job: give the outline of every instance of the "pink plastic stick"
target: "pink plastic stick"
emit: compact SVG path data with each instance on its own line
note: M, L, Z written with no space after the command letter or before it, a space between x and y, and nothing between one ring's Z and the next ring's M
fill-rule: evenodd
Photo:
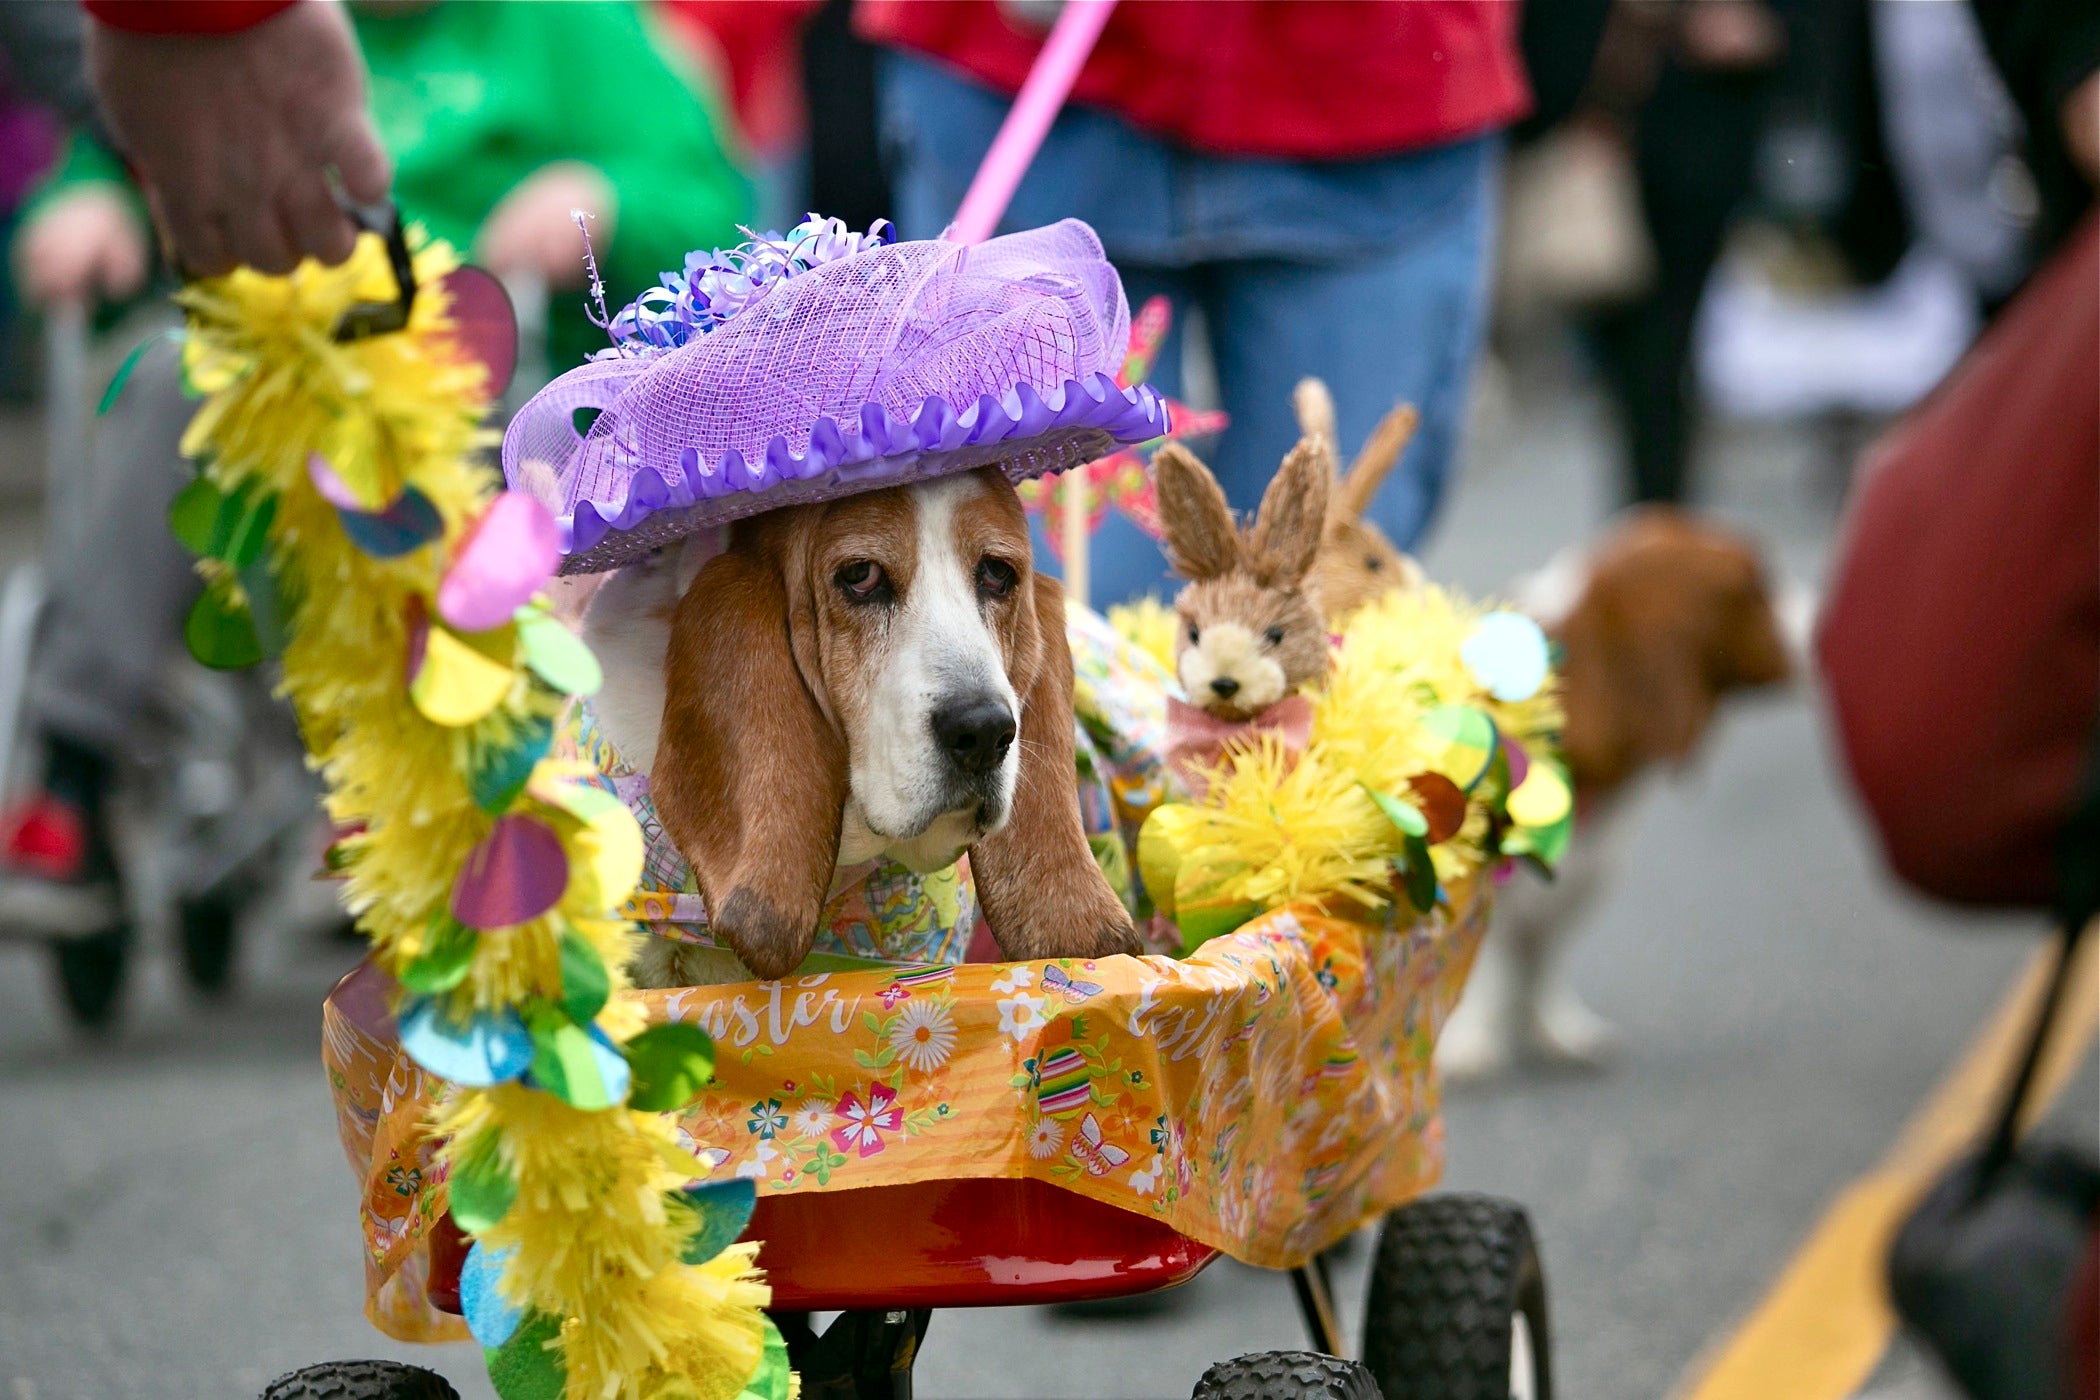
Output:
M1065 5L972 182L948 235L963 244L975 244L991 237L1099 37L1117 0L1068 0Z

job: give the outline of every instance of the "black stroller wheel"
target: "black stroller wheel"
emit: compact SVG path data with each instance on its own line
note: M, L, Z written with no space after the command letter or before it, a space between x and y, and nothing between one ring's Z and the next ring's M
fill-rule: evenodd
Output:
M1420 1199L1388 1214L1381 1229L1367 1296L1363 1357L1387 1400L1551 1400L1552 1392L1546 1295L1542 1269L1526 1214L1518 1205L1486 1196L1452 1195Z
M1310 1351L1279 1351L1246 1355L1210 1366L1195 1388L1192 1400L1383 1400L1372 1374L1360 1363Z
M444 1377L421 1367L381 1360L327 1362L301 1369L275 1379L261 1394L260 1400L459 1400L458 1393Z

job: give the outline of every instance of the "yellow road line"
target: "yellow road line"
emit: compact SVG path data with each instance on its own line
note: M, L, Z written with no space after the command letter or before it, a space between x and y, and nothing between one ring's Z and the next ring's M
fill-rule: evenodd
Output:
M2053 945L2036 955L1986 1025L1876 1167L1843 1191L1744 1323L1693 1366L1676 1393L1686 1400L1841 1400L1862 1385L1888 1347L1896 1323L1886 1299L1882 1272L1890 1238L1910 1209L1953 1159L1978 1146L2030 1031L2032 1014L2055 954ZM2052 1040L2035 1079L2030 1120L2054 1101L2083 1056L2100 1021L2100 967L2096 967L2097 936L2086 937Z

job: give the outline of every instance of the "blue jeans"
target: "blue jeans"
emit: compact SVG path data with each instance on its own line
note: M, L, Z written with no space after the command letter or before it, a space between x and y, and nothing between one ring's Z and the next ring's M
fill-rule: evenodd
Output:
M1181 330L1191 306L1203 308L1229 428L1215 444L1195 443L1237 508L1250 511L1298 433L1289 391L1306 374L1324 378L1334 393L1345 461L1396 401L1416 403L1422 426L1371 510L1372 518L1405 550L1426 534L1454 463L1470 380L1485 322L1502 142L1491 134L1416 153L1361 161L1313 163L1209 156L1174 147L1099 111L1071 106L1062 113L1008 211L1002 232L1079 216L1095 228L1122 277L1132 308L1161 293L1175 303L1175 329L1153 366L1152 383L1171 396L1181 394ZM894 51L884 55L880 99L900 230L908 238L936 237L951 217L1007 109L1007 99L923 60ZM1092 565L1096 605L1176 588L1157 546L1113 512L1093 540Z

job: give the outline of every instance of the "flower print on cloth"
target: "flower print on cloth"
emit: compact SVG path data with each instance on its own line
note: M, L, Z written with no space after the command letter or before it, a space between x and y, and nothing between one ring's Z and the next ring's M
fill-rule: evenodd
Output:
M698 1023L717 1041L716 1078L677 1118L686 1145L710 1180L748 1178L764 1196L970 1178L1031 1179L1150 1217L1251 1264L1288 1268L1435 1183L1444 1150L1431 1050L1461 986L1486 917L1480 882L1450 888L1451 906L1418 920L1359 922L1303 910L1273 912L1179 960L1157 957L851 970L756 983L619 993L639 1020ZM385 994L354 988L359 972L329 999L323 1048L345 1146L361 1184L369 1317L391 1336L434 1341L459 1334L457 1320L431 1308L424 1294L431 1222L444 1210L448 1188L427 1165L432 1086L395 1045Z
M1055 1120L1046 1118L1037 1122L1028 1132L1028 1149L1030 1157L1040 1161L1057 1157L1063 1144L1064 1126Z
M828 1132L833 1120L833 1102L826 1099L811 1098L801 1101L789 1117L794 1137L818 1138Z
M779 1099L772 1098L751 1105L750 1114L747 1124L749 1131L763 1139L771 1140L788 1125Z
M896 1133L903 1128L903 1116L898 1107L895 1093L885 1085L877 1084L870 1087L865 1103L855 1092L848 1092L838 1105L838 1114L841 1124L830 1136L841 1151L857 1151L862 1158L874 1156L884 1149L883 1133Z
M903 1063L919 1073L931 1073L946 1063L954 1047L956 1036L955 1022L947 1004L934 1001L919 1001L906 1006L894 1019L887 1034L888 1043Z
M1048 1024L1042 1010L1046 1003L1044 998L1016 992L1013 996L998 1001L1000 1032L1018 1042L1026 1040L1030 1034Z

